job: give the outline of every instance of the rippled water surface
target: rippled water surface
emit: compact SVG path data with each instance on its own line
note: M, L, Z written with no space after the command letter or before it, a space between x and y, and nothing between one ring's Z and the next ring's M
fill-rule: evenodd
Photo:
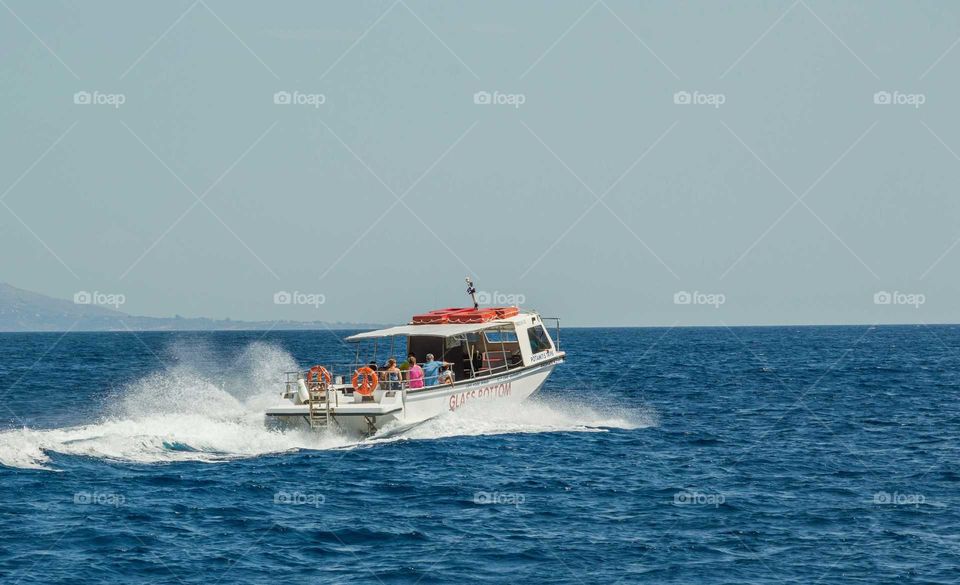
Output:
M960 559L958 468L960 327L694 328L690 329L581 329L562 332L568 358L537 397L517 412L476 404L408 429L395 429L363 442L344 436L267 432L260 413L277 399L279 372L320 362L347 361L342 332L0 334L0 583L469 583L796 583L957 582Z

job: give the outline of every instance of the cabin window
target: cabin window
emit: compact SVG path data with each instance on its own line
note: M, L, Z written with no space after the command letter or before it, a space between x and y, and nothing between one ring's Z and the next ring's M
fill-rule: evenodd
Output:
M518 341L518 339L515 331L511 330L490 330L484 332L487 342L492 343L514 343Z
M527 331L532 353L534 354L551 349L552 346L548 336L542 325L534 327L530 327Z

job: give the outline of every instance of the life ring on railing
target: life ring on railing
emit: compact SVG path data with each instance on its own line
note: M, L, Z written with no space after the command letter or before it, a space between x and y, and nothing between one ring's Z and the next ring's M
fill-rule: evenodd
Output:
M357 393L363 396L368 396L372 395L375 388L377 387L379 380L377 373L372 369L368 367L361 367L353 373L352 382L352 386ZM362 383L358 383L362 375Z
M315 385L320 385L323 380L327 386L331 384L332 377L329 371L324 367L320 365L316 365L309 370L306 376L306 383L308 386ZM314 377L316 378L315 382L311 382Z

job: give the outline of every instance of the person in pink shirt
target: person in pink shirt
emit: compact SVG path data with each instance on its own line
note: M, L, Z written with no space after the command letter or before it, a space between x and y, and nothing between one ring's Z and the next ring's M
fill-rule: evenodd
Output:
M424 388L424 371L416 362L416 358L411 355L408 359L409 367L407 374L409 383L408 388L412 389Z

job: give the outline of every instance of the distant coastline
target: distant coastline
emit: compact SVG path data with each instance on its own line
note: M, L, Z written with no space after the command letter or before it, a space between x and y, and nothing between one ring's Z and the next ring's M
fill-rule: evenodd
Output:
M379 328L382 324L370 323L277 320L273 321L248 321L199 317L153 317L133 315L101 305L80 303L69 300L51 297L35 292L17 288L5 283L0 283L0 333L57 332L164 331L259 331L282 330L338 330Z

